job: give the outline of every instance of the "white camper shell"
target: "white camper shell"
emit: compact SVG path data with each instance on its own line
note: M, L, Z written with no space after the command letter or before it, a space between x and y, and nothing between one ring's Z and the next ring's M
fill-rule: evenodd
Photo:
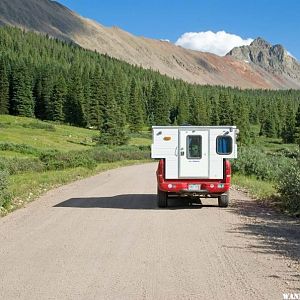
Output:
M224 159L237 158L237 147L236 142L238 130L235 126L152 126L153 140L151 148L151 154L152 158L165 159L165 179L223 179Z

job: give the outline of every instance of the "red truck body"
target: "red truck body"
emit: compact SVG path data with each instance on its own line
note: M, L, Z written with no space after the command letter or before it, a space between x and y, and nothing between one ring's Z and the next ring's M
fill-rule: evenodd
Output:
M163 192L167 194L174 194L188 196L209 197L219 197L229 192L230 187L231 179L231 166L229 160L224 159L224 174L223 179L165 179L165 163L164 159L160 159L158 165L157 172L156 170L158 192ZM200 185L201 189L196 191L191 191L190 185Z

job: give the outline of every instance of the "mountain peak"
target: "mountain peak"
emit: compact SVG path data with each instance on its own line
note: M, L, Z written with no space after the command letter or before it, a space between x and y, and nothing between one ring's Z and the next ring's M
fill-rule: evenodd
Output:
M269 42L262 38L261 37L257 37L250 45L250 46L255 47L270 48L272 46Z
M288 76L293 79L300 80L300 64L289 56L288 53L283 46L279 44L273 45L268 42L262 38L258 37L248 46L236 47L230 51L227 55L239 60L250 62L255 65L273 74L278 75Z

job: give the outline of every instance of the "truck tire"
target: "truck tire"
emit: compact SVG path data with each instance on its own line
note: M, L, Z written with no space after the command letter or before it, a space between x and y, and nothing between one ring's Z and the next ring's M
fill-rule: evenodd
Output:
M157 190L157 195L158 207L163 208L167 207L168 205L168 197L167 192L162 191L158 189Z
M228 207L229 201L229 194L227 193L228 194L224 194L218 197L218 203L219 207Z

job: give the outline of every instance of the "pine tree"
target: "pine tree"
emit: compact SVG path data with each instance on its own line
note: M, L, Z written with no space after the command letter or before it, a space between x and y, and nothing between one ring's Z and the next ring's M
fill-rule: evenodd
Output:
M189 105L190 105L187 93L184 88L180 94L178 101L178 111L177 122L179 125L183 125L188 123L189 119Z
M137 83L133 77L131 84L130 92L129 105L128 117L129 127L132 132L138 132L142 129L143 123L143 116L142 101L141 97L142 97L141 91L137 85Z
M81 77L81 80L83 88L83 100L81 104L83 112L83 117L85 126L86 125L88 125L90 114L91 86L91 81L92 81L90 72L88 66L85 66L83 73Z
M40 72L37 72L38 74L35 80L33 90L33 96L35 104L35 116L37 116L37 118L41 118L44 119L45 112L45 108L46 109L42 99L43 86L42 85L42 76Z
M130 87L127 81L128 81L127 77L124 72L124 71L119 68L118 68L114 70L113 77L113 83L114 93L117 104L120 108L124 115L125 116L129 115L128 114L129 108L129 101Z
M154 85L153 86L151 96L151 100L153 108L153 121L152 125L159 125L163 126L164 125L168 125L170 121L169 118L170 114L169 107L168 99L165 93L165 91L161 85L158 81L155 81Z
M42 71L39 75L36 81L33 93L35 100L35 113L36 117L42 119L42 120L49 119L49 114L51 114L51 107L50 100L52 92L52 75L50 70L50 66L45 66Z
M203 99L201 98L192 97L190 101L190 118L189 122L191 125L204 126L210 125L209 117L208 116L205 103Z
M34 117L34 102L32 94L32 82L29 74L28 73L28 68L21 65L13 71L12 89L11 110L14 115L24 116L29 117Z
M65 117L67 122L73 125L81 126L85 126L86 124L84 117L84 114L82 104L84 100L84 93L81 78L81 72L79 67L75 65L70 71L70 81L68 87L68 94L66 99L65 110Z
M8 114L9 110L9 84L7 71L6 66L3 60L1 60L0 63L0 114Z
M223 93L220 94L219 103L219 113L220 125L229 125L229 126L233 124L233 104L230 96L226 93L227 94Z
M289 105L287 109L287 117L285 121L285 124L282 131L282 138L284 143L293 143L295 142L296 126L296 117L294 113L294 111L291 105Z
M249 144L251 140L251 134L249 118L249 110L247 103L246 103L240 99L239 100L235 99L236 108L236 112L235 116L234 125L236 125L239 130L238 141L242 144Z
M101 72L100 68L96 68L96 69L93 74L91 79L91 83L89 108L89 112L88 121L89 125L98 129L101 127L103 120L103 113L100 109L100 103L102 98L101 97L103 92L102 87L100 82L101 80Z
M277 137L276 136L276 128L274 120L272 117L268 117L266 120L265 119L261 125L260 134L261 135L265 136L271 138Z
M220 114L219 109L219 103L218 98L214 95L210 97L211 108L210 113L210 124L214 126L216 126L220 124L220 120L219 115Z
M54 85L51 97L50 106L50 111L48 117L51 120L58 122L63 122L65 118L64 113L64 105L66 100L67 90L67 86L64 77L60 75L57 80L57 81Z
M127 138L125 130L125 120L124 116L121 112L114 97L114 92L113 94L112 86L108 86L107 89L106 100L103 119L103 123L100 130L100 134L99 143L109 145L122 145L127 142Z
M298 110L296 114L295 121L295 127L296 125L295 134L295 139L296 145L297 143L300 149L300 105L298 105Z
M296 127L300 127L300 105L299 103L298 108L295 119L295 125Z

